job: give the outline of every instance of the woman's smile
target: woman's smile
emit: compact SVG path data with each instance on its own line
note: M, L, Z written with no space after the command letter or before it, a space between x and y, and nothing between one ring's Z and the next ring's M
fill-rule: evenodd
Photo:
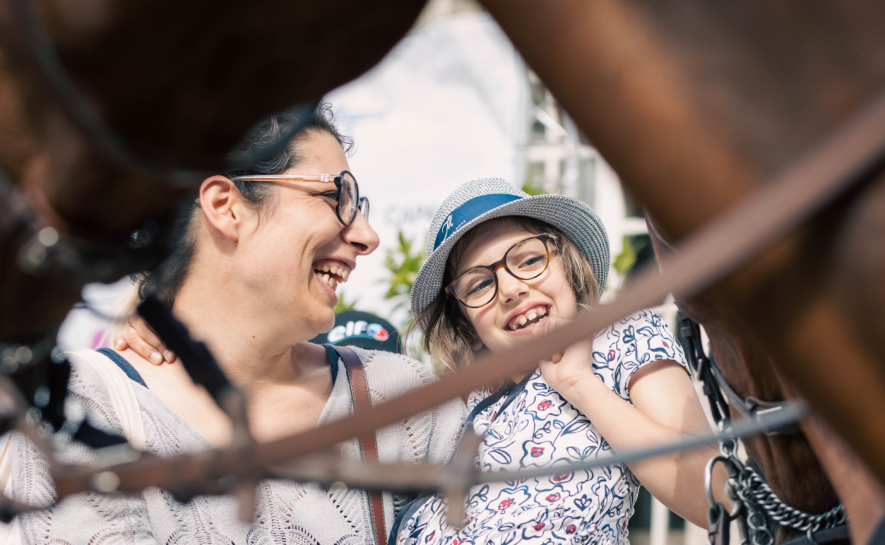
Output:
M341 261L330 259L321 259L313 263L313 272L318 279L331 288L334 293L340 283L346 283L352 271L353 267Z

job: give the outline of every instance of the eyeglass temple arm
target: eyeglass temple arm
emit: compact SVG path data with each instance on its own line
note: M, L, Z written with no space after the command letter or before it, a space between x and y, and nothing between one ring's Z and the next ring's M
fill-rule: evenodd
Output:
M252 182L294 181L314 181L326 183L335 181L341 176L325 175L249 175L247 176L240 176L232 178L233 181Z

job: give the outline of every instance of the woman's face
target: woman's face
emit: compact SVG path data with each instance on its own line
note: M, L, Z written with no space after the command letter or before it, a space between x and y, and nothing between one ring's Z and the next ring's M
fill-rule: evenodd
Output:
M379 243L378 235L359 212L350 227L344 227L336 216L335 183L299 182L277 184L276 202L269 205L265 211L255 213L244 235L238 242L238 266L248 286L249 295L258 299L253 302L267 309L266 318L281 324L291 324L300 340L306 340L334 326L334 308L338 302L337 285L347 281L356 266L356 257L374 252ZM336 175L349 168L345 155L336 139L326 132L312 131L297 142L299 162L283 174L309 175L324 174Z
M458 304L464 315L469 319L483 344L493 352L498 352L512 347L521 341L545 332L558 321L571 320L576 316L578 308L575 295L565 275L561 259L551 250L551 260L546 271L537 278L530 280L519 280L502 268L497 270L498 290L496 296L489 304L479 308L471 308ZM461 256L455 267L456 277L471 267L490 264L500 260L508 249L521 240L540 233L528 233L505 221L493 220L478 227L479 231Z

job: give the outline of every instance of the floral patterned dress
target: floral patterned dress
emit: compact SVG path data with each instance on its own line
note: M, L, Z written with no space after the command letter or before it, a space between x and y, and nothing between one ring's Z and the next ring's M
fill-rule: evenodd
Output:
M640 484L624 463L587 470L559 473L546 477L481 485L471 489L467 502L464 527L459 530L446 524L445 500L440 496L433 496L406 509L397 533L399 545L437 544L441 545L538 543L627 544L627 523L633 511ZM468 400L475 432L487 435L478 453L477 468L486 472L532 468L603 458L613 455L611 448L589 419L547 385L538 369L507 393L486 389L474 392ZM659 315L642 310L595 335L592 366L595 374L614 392L630 403L628 384L634 372L648 362L664 359L677 361L688 369L681 347Z

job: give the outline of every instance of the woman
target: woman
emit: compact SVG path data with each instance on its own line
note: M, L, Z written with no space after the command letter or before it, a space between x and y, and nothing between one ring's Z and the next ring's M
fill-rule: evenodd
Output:
M348 143L334 128L329 107L321 107L307 129L271 158L255 164L250 158L270 148L298 121L290 114L277 115L256 127L233 156L230 172L207 178L183 212L171 257L161 272L140 279L141 293L158 292L195 336L206 343L231 381L247 395L248 424L257 442L270 441L341 418L352 412L351 392L339 358L306 341L334 326L335 288L355 271L357 258L373 252L379 238L369 224L345 155ZM167 492L151 488L139 497L118 499L90 494L70 498L50 510L21 516L20 521L26 542L103 543L365 543L373 541L368 496L359 491L264 480L258 487L256 524L240 523L235 500L225 497L199 497L181 505ZM227 445L232 435L231 423L202 388L195 386L180 365L158 367L130 350L121 353L105 350L100 357L111 359L132 378L147 450L164 457ZM445 461L454 450L464 415L463 405L456 401L377 432L379 459L383 462ZM95 352L71 354L70 399L95 426L120 434L125 431L103 380L89 363ZM354 349L363 364L371 395L376 401L397 396L434 380L423 366L398 355ZM32 504L49 503L52 492L45 461L24 438L16 436L10 446L12 496ZM66 462L87 462L94 458L89 450L73 442L59 450ZM385 493L383 510L387 529L392 524L395 498ZM345 457L360 458L359 446L354 439L341 446Z
M609 240L597 215L579 200L556 195L529 196L500 179L470 181L451 194L438 209L427 239L428 258L417 276L411 297L414 320L424 335L424 348L453 371L471 360L476 351L506 351L574 318L581 308L596 305L609 270ZM686 434L708 434L709 427L690 380L681 347L659 316L642 310L541 363L537 370L470 394L468 425L484 437L476 464L483 471L517 470L608 457L612 451L626 451L685 438ZM474 487L468 497L463 529L446 524L445 503L440 495L417 500L402 511L390 539L401 544L434 543L627 543L627 526L641 482L663 503L695 524L705 525L706 506L703 485L705 463L718 453L712 447L630 463ZM717 471L716 478L722 484L726 475Z

